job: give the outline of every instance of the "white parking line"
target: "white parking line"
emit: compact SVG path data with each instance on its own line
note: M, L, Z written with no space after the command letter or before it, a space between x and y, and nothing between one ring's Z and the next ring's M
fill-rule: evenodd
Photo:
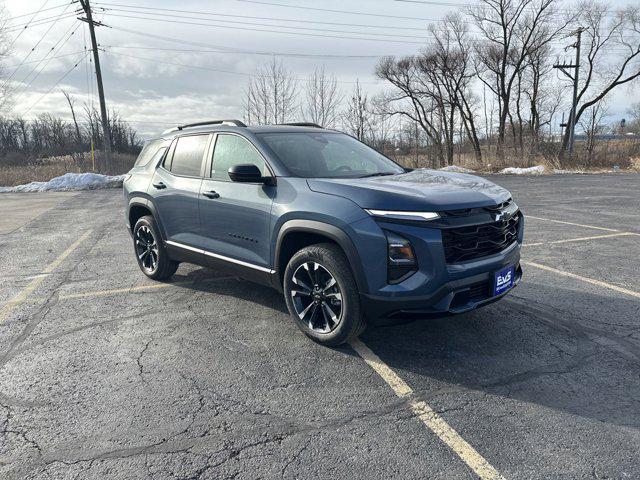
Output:
M504 480L501 474L492 466L439 415L424 401L409 398L409 404L412 410L428 429L434 433L450 448L483 480ZM398 397L406 397L413 394L413 389L403 380L369 348L360 339L349 342L351 346L366 363L377 372L380 377L389 385Z
M575 223L564 221L558 220L539 217L534 216L530 215L525 215L525 218L533 219L552 222L562 224L575 226L600 230L614 232L618 232L621 230L614 229L595 226Z
M18 295L4 305L0 310L0 324L4 321L16 307L23 303L32 292L43 282L47 275L54 271L90 234L91 230L86 232L51 263L25 287L22 290Z
M540 269L578 280L598 286L607 288L636 298L640 298L640 292L631 290L598 280L586 277L569 272L561 270L537 263L528 261L520 261L525 265Z
M582 237L567 239L545 242L526 243L522 246L537 246L553 244L559 244L598 239L617 237L625 236L636 235L636 234L629 232L619 232L610 234Z

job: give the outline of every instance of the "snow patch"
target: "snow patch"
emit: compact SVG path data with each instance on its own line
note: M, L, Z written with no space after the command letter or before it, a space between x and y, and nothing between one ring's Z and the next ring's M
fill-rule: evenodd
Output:
M524 175L528 175L535 174L533 175L541 174L545 174L545 167L541 165L526 168L512 167L504 168L497 173L502 174Z
M454 165L450 165L439 169L441 171L460 173L475 174L473 173L477 173L473 170L458 166Z
M115 188L120 188L125 177L124 175L114 176L108 176L100 174L90 173L68 173L45 182L32 182L27 184L10 187L0 187L0 193L15 192L30 192L61 191L92 190L98 189Z

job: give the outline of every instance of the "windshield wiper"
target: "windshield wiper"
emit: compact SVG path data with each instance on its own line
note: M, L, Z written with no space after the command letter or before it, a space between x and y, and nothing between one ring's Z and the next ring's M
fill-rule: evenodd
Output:
M390 172L379 172L371 174L370 174L359 177L357 178L361 178L374 177L383 176L396 175L396 173Z

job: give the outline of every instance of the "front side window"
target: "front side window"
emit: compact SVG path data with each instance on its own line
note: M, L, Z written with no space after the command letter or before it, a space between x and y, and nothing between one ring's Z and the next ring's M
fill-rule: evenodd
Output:
M192 176L200 176L202 162L208 139L208 135L191 135L189 136L179 137L174 151L171 163L168 169L173 173L177 175ZM165 168L167 167L165 160Z
M290 132L288 133L267 133L257 134L276 155L293 176L307 178L347 178L398 174L406 171L389 159L366 145L347 135L338 133L326 132Z
M255 164L265 176L266 169L265 162L261 155L248 140L238 135L222 134L218 134L214 150L212 166L212 178L216 180L231 181L228 172L229 168L235 165L242 164Z

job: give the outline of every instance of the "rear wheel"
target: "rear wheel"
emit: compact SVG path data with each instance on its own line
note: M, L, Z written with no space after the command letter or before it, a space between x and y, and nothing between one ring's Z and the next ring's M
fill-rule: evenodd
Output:
M143 273L150 278L156 280L161 280L169 278L175 273L178 267L179 263L170 259L166 250L160 238L157 225L153 217L149 215L141 217L136 223L133 232L134 249L139 266Z
M297 325L307 336L320 343L327 345L338 345L347 342L361 333L366 326L361 312L359 296L355 281L347 260L343 253L335 244L319 244L303 248L292 257L285 271L284 286L285 298L289 311Z

